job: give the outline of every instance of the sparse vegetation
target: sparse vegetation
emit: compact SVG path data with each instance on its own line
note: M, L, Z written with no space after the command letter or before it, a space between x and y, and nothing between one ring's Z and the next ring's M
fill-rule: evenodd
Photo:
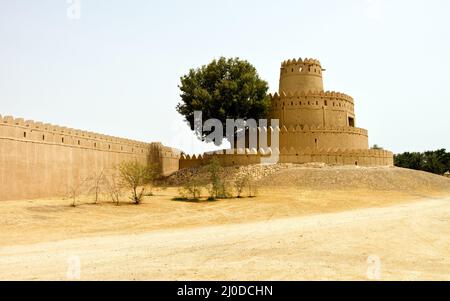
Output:
M247 185L248 197L253 198L257 196L258 192L258 188L257 184L255 180L251 178L248 179Z
M199 200L201 196L202 188L202 184L200 180L196 177L193 177L187 181L181 188L180 186L179 192L181 196L181 198L177 198L174 200Z
M136 205L141 203L147 187L151 185L157 174L157 165L145 165L140 163L136 161L127 161L119 164L118 168L120 179L122 185L121 186L130 190L131 190L131 199Z
M120 181L120 176L119 178L118 172L116 168L110 170L107 174L105 178L106 187L109 195L111 199L111 201L117 205L119 205L121 196L122 189Z
M72 200L72 204L71 205L72 207L76 207L78 198L85 192L86 184L88 180L89 179L82 179L78 178L73 181L67 188L67 197Z
M376 150L383 150L383 147L378 146L380 145L374 144L371 148L371 149Z
M241 175L240 175L235 179L234 183L235 191L236 189L237 198L241 198L243 193L245 189L248 185L249 180L249 176L244 174Z
M89 183L91 183L91 187L89 191L89 193L94 193L94 204L97 204L99 200L100 193L105 189L106 183L105 171L106 170L102 169L98 172L94 172L88 179Z
M208 186L209 196L209 200L213 200L222 198L227 198L231 197L231 193L229 191L229 186L226 180L222 178L221 174L223 170L218 159L216 158L212 158L207 167L207 170L209 174L209 181Z

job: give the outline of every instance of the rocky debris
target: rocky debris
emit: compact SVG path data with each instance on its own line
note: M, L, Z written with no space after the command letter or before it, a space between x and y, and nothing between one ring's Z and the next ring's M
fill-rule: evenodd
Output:
M236 166L228 167L223 167L220 172L220 177L226 181L232 181L237 178L244 175L256 181L284 169L291 167L294 164L289 164L276 164L264 165L260 164L256 165ZM207 166L203 166L196 168L191 168L180 170L174 174L165 179L165 184L171 186L178 186L182 185L191 179L195 178L201 181L208 182L209 173Z
M254 181L258 181L282 170L296 167L313 168L324 168L329 167L324 163L312 163L302 164L280 163L278 164L262 164L239 166L223 167L220 173L221 178L227 181L232 181L237 178L243 176L247 176ZM189 180L195 178L203 182L208 182L209 173L206 165L198 168L191 168L180 170L164 180L165 184L171 186L181 186Z

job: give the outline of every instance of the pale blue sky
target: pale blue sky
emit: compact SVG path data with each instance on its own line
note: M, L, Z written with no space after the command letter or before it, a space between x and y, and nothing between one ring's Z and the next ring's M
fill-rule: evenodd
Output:
M355 98L357 126L369 129L370 144L376 143L395 152L428 150L444 147L450 150L450 91L448 87L450 78L450 2L446 0L414 1L387 0L299 1L194 1L155 1L81 0L81 14L78 20L67 18L67 0L0 0L0 114L30 119L144 141L161 141L165 144L180 147L189 152L202 150L174 109L179 100L178 79L191 68L202 65L219 56L240 57L249 60L269 83L271 92L277 91L280 62L285 59L303 57L318 58L325 69L325 89L347 93Z

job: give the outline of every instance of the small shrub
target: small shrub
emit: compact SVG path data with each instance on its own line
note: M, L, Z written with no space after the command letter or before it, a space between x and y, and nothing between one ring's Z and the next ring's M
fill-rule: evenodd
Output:
M179 190L179 192L182 198L182 199L189 200L197 200L201 197L202 187L201 181L197 178L195 177L191 177Z
M67 197L72 200L72 204L71 205L72 207L76 207L78 198L84 193L86 192L86 186L88 179L75 179L67 188Z
M94 172L88 179L90 186L89 193L94 193L94 204L97 204L99 200L99 196L102 191L106 189L106 183L105 170L103 169L98 172Z
M245 189L248 185L250 178L248 175L242 174L236 178L234 182L234 186L237 196L237 198L241 198L243 193Z
M251 179L248 180L247 185L248 197L253 198L257 196L258 192L258 187L255 180Z
M127 188L132 191L131 199L136 205L141 203L147 187L151 185L157 174L157 165L145 165L140 163L136 161L128 161L120 164L118 168L120 177L123 187Z
M117 169L112 169L106 174L105 178L105 182L106 188L111 199L114 204L119 205L121 196L122 189L119 175Z

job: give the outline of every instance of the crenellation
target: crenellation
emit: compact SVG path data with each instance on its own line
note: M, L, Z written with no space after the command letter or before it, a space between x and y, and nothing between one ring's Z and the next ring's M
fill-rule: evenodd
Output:
M15 118L12 116L0 116L0 125L2 138L10 138L24 140L39 143L52 143L75 147L90 148L97 150L117 152L118 151L128 153L139 153L144 154L147 150L149 144L128 139L124 139L86 131L74 129L68 127L49 124L31 120L25 120L22 118Z

